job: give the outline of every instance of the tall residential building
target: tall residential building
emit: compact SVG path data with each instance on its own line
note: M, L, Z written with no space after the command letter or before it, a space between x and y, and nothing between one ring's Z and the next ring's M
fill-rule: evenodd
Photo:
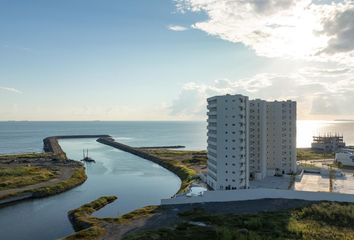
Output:
M292 101L281 101L269 102L258 99L249 101L248 97L240 95L227 95L213 97L208 99L208 169L207 181L208 185L214 189L223 190L248 188L249 180L260 179L270 176L293 173L296 171L296 102Z
M295 173L297 169L296 160L296 102L292 101L276 101L274 102L267 102L267 163L268 175L279 174L284 174Z
M266 119L267 105L266 101L258 99L250 101L250 118L249 116L250 122L249 140L250 146L249 160L250 178L251 180L258 179L263 179L267 174L267 123Z
M208 98L208 174L207 179L208 185L215 189L225 190L242 189L248 188L249 184L248 151L249 153L248 144L249 102L247 97L240 95L227 95Z

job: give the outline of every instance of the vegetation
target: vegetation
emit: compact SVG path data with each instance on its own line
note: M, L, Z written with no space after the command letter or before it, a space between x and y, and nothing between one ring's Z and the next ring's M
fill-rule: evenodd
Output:
M125 240L147 240L153 239L158 240L197 239L210 240L218 239L222 240L243 239L314 239L322 240L325 239L354 239L354 204L351 204L322 202L298 209L279 212L267 213L262 213L255 215L212 215L198 209L180 214L182 221L174 228L167 228L131 234L125 237ZM204 223L204 227L193 223L195 222Z
M316 164L304 163L300 163L300 166L304 168L305 168L319 169L321 168L315 165Z
M136 210L117 218L98 218L91 216L94 212L100 209L116 200L118 198L115 196L105 196L89 203L84 205L77 209L73 210L68 213L69 218L76 232L76 233L72 235L65 238L66 240L87 239L100 239L104 236L106 232L104 227L102 226L108 223L123 224L129 223L132 221L141 218L146 217L159 211L160 210L159 206L149 206Z
M12 154L8 154L0 155L0 160L4 160L21 159L30 159L47 158L52 156L52 154L50 153L37 153L33 152L35 153L30 153Z
M207 160L206 151L181 151L161 149L148 149L143 151L156 157L160 159L158 164L173 172L181 179L182 183L178 193L186 192L189 188L192 183L198 178L197 174L202 170L200 169L206 168L206 164Z
M325 153L320 151L316 151L312 149L308 148L301 148L297 149L297 160L309 160L326 159L334 159L334 153Z
M47 181L55 177L57 173L55 170L43 167L25 166L16 166L14 167L0 167L0 191L10 189L27 186L27 185L31 185Z
M123 223L127 223L140 218L146 217L158 212L160 210L159 206L147 206L143 208L141 208L126 214L118 218L112 219L106 219L106 220L121 224Z
M47 187L43 187L32 191L30 192L33 192L33 197L39 198L54 195L60 193L61 193L67 190L75 187L81 184L86 181L87 177L86 173L85 172L85 168L82 166L75 168L74 172L70 178L68 179L53 185Z
M101 224L100 219L95 217L91 216L91 214L109 204L118 198L115 196L104 196L96 200L84 205L77 209L73 210L68 213L69 218L73 225L75 230L79 232L66 238L70 240L79 239L96 239L99 237L104 235L105 231Z

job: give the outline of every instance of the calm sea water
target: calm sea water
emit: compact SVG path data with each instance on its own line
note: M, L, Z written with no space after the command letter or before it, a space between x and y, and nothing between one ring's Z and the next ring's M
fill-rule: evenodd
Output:
M90 156L97 160L96 164L87 165L88 180L82 185L72 190L56 196L23 202L0 209L0 239L14 239L18 240L35 239L55 239L70 234L73 230L67 218L67 211L104 195L117 195L119 199L96 213L97 216L117 216L144 206L154 204L159 204L161 198L168 198L176 192L180 185L180 181L177 176L155 164L132 155L98 143L91 139L76 139L74 140L63 140L59 142L70 158L75 159L82 159L82 149L86 148L90 149ZM53 135L92 134L109 134L119 141L135 146L178 145L184 145L189 149L206 149L206 124L202 122L0 122L0 153L8 153L41 151L43 138ZM330 122L298 121L298 147L306 147L310 146L312 135L328 132L343 133L345 139L348 144L354 145L354 122Z
M184 145L189 149L206 149L206 122L0 122L0 153L33 152L42 150L42 139L48 136L57 135L82 134L109 134L118 140L133 146L175 145ZM343 134L347 144L354 145L354 121L298 121L297 128L297 147L310 147L313 135L329 132Z

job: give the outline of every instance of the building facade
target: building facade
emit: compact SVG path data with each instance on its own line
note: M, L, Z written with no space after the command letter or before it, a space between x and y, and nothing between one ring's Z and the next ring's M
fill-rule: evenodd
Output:
M248 97L240 95L226 95L213 97L208 99L208 170L207 181L208 185L214 189L226 190L241 189L248 188L249 184L248 153L248 142L249 102Z
M258 179L262 179L266 177L267 171L267 123L266 119L267 105L266 101L258 99L254 100L251 100L249 105L250 109L249 113L250 115L249 119L250 123L249 140L250 148L249 159L250 179L253 180Z
M297 169L296 160L296 102L292 101L275 101L273 102L267 102L267 111L266 115L267 129L267 135L266 139L267 149L267 175L279 175L295 173Z
M259 180L269 176L288 174L295 173L297 169L296 162L296 102L292 101L282 101L268 102L258 99L249 101L248 97L240 95L227 95L213 97L208 99L208 167L207 182L210 187L214 189L221 190L243 189L249 187L249 180Z

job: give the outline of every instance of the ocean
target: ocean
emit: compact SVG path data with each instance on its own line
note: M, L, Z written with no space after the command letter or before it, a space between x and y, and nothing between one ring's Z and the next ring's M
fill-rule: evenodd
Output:
M25 122L0 122L0 153L36 152L42 150L43 145L42 141L46 136L61 135L88 134L109 134L117 140L133 146L179 145L183 145L190 149L206 149L206 122L129 122L125 121L109 122L102 122L98 121L92 122ZM345 142L349 145L354 145L354 121L297 121L297 147L311 147L312 136L329 132L343 134Z

